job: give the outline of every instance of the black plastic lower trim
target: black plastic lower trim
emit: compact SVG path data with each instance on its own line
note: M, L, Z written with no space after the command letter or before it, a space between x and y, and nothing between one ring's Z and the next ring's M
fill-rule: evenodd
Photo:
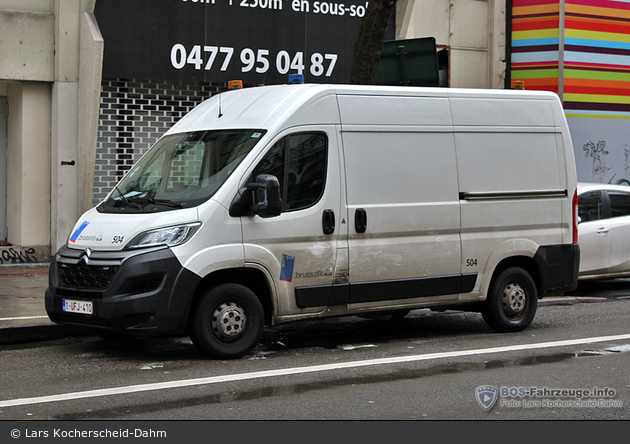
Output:
M541 246L535 254L534 259L538 267L540 274L540 281L539 296L543 296L547 294L571 291L577 288L579 269L580 249L578 244L560 244L562 245Z
M477 277L477 273L470 274L391 280L332 285L326 285L306 287L297 287L295 291L296 303L301 308L370 302L399 299L407 299L473 292Z

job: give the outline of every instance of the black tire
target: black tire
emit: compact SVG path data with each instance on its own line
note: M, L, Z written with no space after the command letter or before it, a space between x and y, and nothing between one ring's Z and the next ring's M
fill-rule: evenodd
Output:
M521 331L528 327L536 315L538 296L536 286L530 274L523 269L517 267L513 267L505 270L496 278L492 284L482 311L482 316L489 327L498 332L514 332Z
M230 359L242 357L252 350L258 343L263 331L264 321L264 313L262 305L256 295L247 287L237 284L223 284L212 289L204 295L193 316L191 338L196 347L213 358Z

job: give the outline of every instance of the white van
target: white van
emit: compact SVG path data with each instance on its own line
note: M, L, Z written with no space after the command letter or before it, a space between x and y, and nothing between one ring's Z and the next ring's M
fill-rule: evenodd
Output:
M478 310L494 331L520 331L532 323L540 296L576 288L578 272L576 169L567 123L558 97L551 93L508 90L469 90L378 86L291 84L231 90L206 100L178 122L138 162L100 205L84 214L52 262L45 306L53 322L93 326L96 331L141 335L189 335L200 349L214 357L231 358L246 355L259 341L264 326L300 320L345 315L403 314L419 308Z

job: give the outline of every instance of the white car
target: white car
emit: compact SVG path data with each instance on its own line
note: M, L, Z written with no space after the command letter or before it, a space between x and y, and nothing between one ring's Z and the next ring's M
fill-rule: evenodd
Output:
M622 185L587 183L578 183L578 237L580 248L579 280L626 277L630 275L630 186Z

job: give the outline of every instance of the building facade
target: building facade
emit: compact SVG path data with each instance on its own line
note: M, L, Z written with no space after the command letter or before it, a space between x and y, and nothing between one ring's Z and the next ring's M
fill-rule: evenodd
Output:
M446 52L447 60L441 70L448 70L444 74L446 81L441 83L451 87L505 89L507 64L506 59L506 0L397 0L396 25L396 39L404 39L426 37L435 37L438 49Z
M1 0L0 6L0 198L0 263L47 262L52 249L65 241L79 214L91 206L101 78L103 44L93 12L95 0Z
M171 126L198 103L227 88L227 80L241 79L249 86L287 82L288 73L302 72L309 83L348 83L351 55L360 24L368 6L368 0L325 1L313 0L133 0L0 0L0 264L45 262L65 241L80 213L101 201L146 150ZM630 39L630 0L398 0L395 17L385 38L395 40L434 37L437 43L441 87L510 88L512 80L521 80L527 89L546 89L558 93L563 100L573 137L580 181L630 181L630 148L626 130L630 113Z

